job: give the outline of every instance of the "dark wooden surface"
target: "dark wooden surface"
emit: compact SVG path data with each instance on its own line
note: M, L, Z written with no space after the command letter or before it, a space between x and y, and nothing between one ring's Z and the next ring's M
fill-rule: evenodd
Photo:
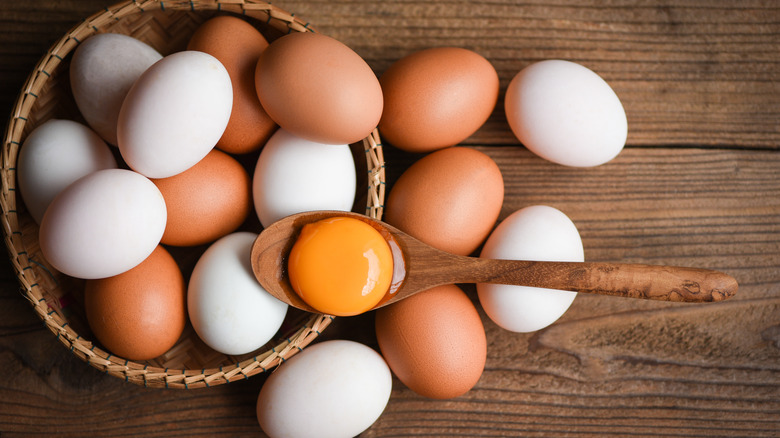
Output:
M482 315L489 345L485 373L472 391L454 400L434 401L415 395L396 379L387 411L363 436L780 436L780 3L773 1L498 1L473 2L415 1L281 0L275 4L311 22L320 31L351 45L380 74L395 60L413 50L451 44L476 50L488 58L499 71L502 92L515 72L537 59L562 58L582 63L605 77L623 101L629 120L628 146L614 161L594 169L573 169L550 164L528 153L511 135L500 104L486 125L465 143L494 157L505 179L506 196L501 218L526 205L545 204L559 208L572 218L582 235L587 260L685 265L722 270L736 277L741 286L736 298L716 304L680 304L580 295L559 322L534 334L514 334L502 330ZM145 389L102 374L71 355L40 322L20 293L10 263L2 258L0 272L0 436L262 436L253 411L263 377L201 390ZM7 117L25 78L52 43L83 18L115 2L102 0L0 0L0 108ZM374 346L373 315L337 319L322 337L352 339ZM389 185L417 157L387 148ZM466 290L476 300L474 288Z

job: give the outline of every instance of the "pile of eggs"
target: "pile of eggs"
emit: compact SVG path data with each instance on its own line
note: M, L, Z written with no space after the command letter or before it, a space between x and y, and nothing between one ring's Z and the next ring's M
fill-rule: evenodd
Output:
M565 261L585 260L578 229L564 213L550 206L530 206L514 212L496 226L503 203L504 185L498 165L482 151L458 145L485 124L499 98L499 77L490 62L471 50L449 47L422 50L398 60L378 79L365 61L339 41L314 33L290 33L269 44L252 25L235 16L218 16L201 25L185 50L164 57L138 40L122 35L98 34L82 42L74 54L69 71L74 98L88 126L68 120L49 120L30 133L21 150L17 169L22 200L40 227L40 248L50 265L70 276L86 279L85 304L87 319L96 337L111 353L138 361L160 356L177 342L188 320L205 344L231 356L251 352L266 343L277 332L288 309L259 286L248 263L256 233L235 230L254 212L264 227L287 215L310 210L351 210L355 195L355 168L349 145L367 136L377 126L387 144L420 156L400 177L388 193L384 221L435 247L457 254L496 258ZM257 402L259 424L270 436L354 436L365 430L380 416L391 394L391 373L412 390L429 398L446 399L463 395L477 383L485 367L487 342L483 325L473 301L456 284L435 288L376 311L375 326L380 352L351 341L320 342L297 354L267 378ZM625 111L611 87L593 71L569 61L549 60L532 64L513 77L504 97L507 120L518 139L536 155L561 165L587 167L607 163L623 149L627 130ZM523 287L479 284L478 299L488 317L506 330L529 333L553 323L568 309L576 293ZM165 246L209 245L186 280ZM254 170L248 172L235 156L259 153Z
M250 251L257 234L243 229L266 226L289 214L310 210L351 210L356 198L357 175L351 145L374 131L382 111L381 89L375 76L359 56L332 38L313 34L290 34L272 47L252 24L235 16L218 16L203 23L190 38L187 49L164 56L141 41L125 35L106 33L89 37L75 49L68 71L73 97L86 123L52 118L38 126L24 140L17 163L18 186L24 204L39 227L40 250L48 263L63 274L85 280L84 303L88 323L98 341L112 354L138 361L157 358L176 344L189 321L199 337L212 349L227 355L242 355L256 350L272 339L285 319L289 307L269 295L257 282L249 264ZM317 54L342 61L333 64L328 89L302 87L315 81L302 75L291 77L289 69L297 69L297 59L311 58ZM189 278L185 278L169 248L194 247L199 256ZM373 99L340 102L336 77L346 81L338 87ZM309 116L288 113L290 102L307 109ZM349 80L348 68L355 77L369 78L362 82Z

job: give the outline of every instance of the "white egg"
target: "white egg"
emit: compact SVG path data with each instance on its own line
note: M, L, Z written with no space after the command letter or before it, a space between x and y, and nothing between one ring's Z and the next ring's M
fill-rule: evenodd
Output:
M538 205L524 208L513 213L503 220L490 235L483 248L480 257L493 259L584 262L584 251L580 236L573 222L561 211L549 206ZM479 300L488 317L502 328L515 332L532 332L543 328L553 323L565 313L577 295L575 292L531 287L493 284L478 284L477 288Z
M88 38L80 44L75 51L70 66L70 82L74 98L81 113L89 125L106 141L114 145L117 145L117 122L121 106L130 88L140 75L153 64L162 58L161 54L148 45L132 37L123 34L103 33Z
M505 95L505 110L507 119L512 130L521 143L540 157L559 164L576 167L590 167L604 164L617 156L624 146L627 138L627 120L625 111L618 97L609 84L593 71L577 63L561 60L547 60L535 63L523 69L510 82Z
M287 361L269 375L260 392L257 405L258 420L264 432L272 438L292 438L299 437L340 438L357 436L373 424L383 412L389 400L392 387L392 379L390 370L383 358L374 350L360 343L344 340L330 340L310 346Z
M149 179L133 171L122 169L108 169L95 172L81 178L67 187L55 198L46 211L40 226L39 241L41 250L46 260L59 271L74 277L86 279L104 278L120 274L138 265L150 255L159 243L165 228L167 216L166 207L161 193Z
M191 276L188 287L188 311L190 320L198 336L208 345L215 350L225 354L236 355L247 353L258 349L271 339L281 326L288 309L288 305L278 300L263 289L255 278L250 261L251 248L258 234L248 232L236 232L221 238L212 244L202 255L197 262Z
M318 210L331 210L350 211L355 200L356 180L355 164L349 145L335 145L318 143L300 138L280 128L268 141L262 150L255 168L253 179L253 195L255 210L264 227L286 216L300 212Z
M17 165L17 175L20 193L26 207L35 221L40 224L46 209L56 196L70 184L82 177L102 169L117 168L117 163L108 145L90 128L74 121L51 119L34 129L25 140L19 153Z
M226 128L232 109L232 85L227 70L215 57L199 51L183 51L166 56L147 69L138 79L127 94L120 111L117 128L118 144L122 156L132 169L150 178L165 178L183 172L204 158L214 147Z

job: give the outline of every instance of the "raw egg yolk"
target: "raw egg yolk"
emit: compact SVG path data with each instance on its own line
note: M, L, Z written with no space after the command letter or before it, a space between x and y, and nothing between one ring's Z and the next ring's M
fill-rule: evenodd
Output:
M288 259L288 274L292 288L307 304L323 313L339 316L351 316L365 312L373 308L384 296L391 284L393 272L393 256L389 245L383 236L371 225L358 219L345 217L334 217L305 225L293 246Z

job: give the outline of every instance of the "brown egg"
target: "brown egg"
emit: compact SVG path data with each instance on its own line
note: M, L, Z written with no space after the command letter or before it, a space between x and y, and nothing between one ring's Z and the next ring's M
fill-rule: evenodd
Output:
M111 353L130 360L146 360L158 357L173 347L181 335L186 323L186 295L185 281L179 268L171 255L162 246L158 246L147 259L132 269L116 276L86 282L84 300L88 323L97 339Z
M375 317L376 334L381 352L394 374L408 387L420 395L436 399L446 399L459 396L470 390L478 381L484 369L487 349L484 328L476 308L466 294L455 285L446 285L431 289L377 310Z
M298 136L311 141L330 144L349 144L365 138L377 125L381 116L383 103L382 91L376 76L366 62L354 51L339 41L321 34L306 32L288 34L274 41L261 55L256 68L256 91L263 106L270 116L284 129Z
M178 246L192 246L211 242L236 230L246 219L252 207L251 181L246 171L239 162L227 154L218 150L212 150L206 157L189 169L171 177L152 180L162 194L166 204L167 214L167 224L160 243Z
M398 148L412 152L427 152L458 144L478 130L487 120L496 105L499 93L499 80L496 70L488 60L473 51L454 47L440 47L415 52L397 61L384 72L380 79L385 101L383 114L379 124L380 133L385 141Z
M487 155L474 149L463 147L450 147L426 155L407 169L394 184L387 198L384 216L385 221L432 246L455 254L468 255L475 251L486 239L498 219L503 202L504 188L502 176L496 163Z
M258 150L266 142L277 126L264 110L257 97L254 82L254 74L257 61L268 43L261 33L249 23L239 18L231 16L218 16L203 23L190 39L187 49L208 53L218 59L228 71L233 87L233 106L228 124L216 147L228 153L242 154Z

